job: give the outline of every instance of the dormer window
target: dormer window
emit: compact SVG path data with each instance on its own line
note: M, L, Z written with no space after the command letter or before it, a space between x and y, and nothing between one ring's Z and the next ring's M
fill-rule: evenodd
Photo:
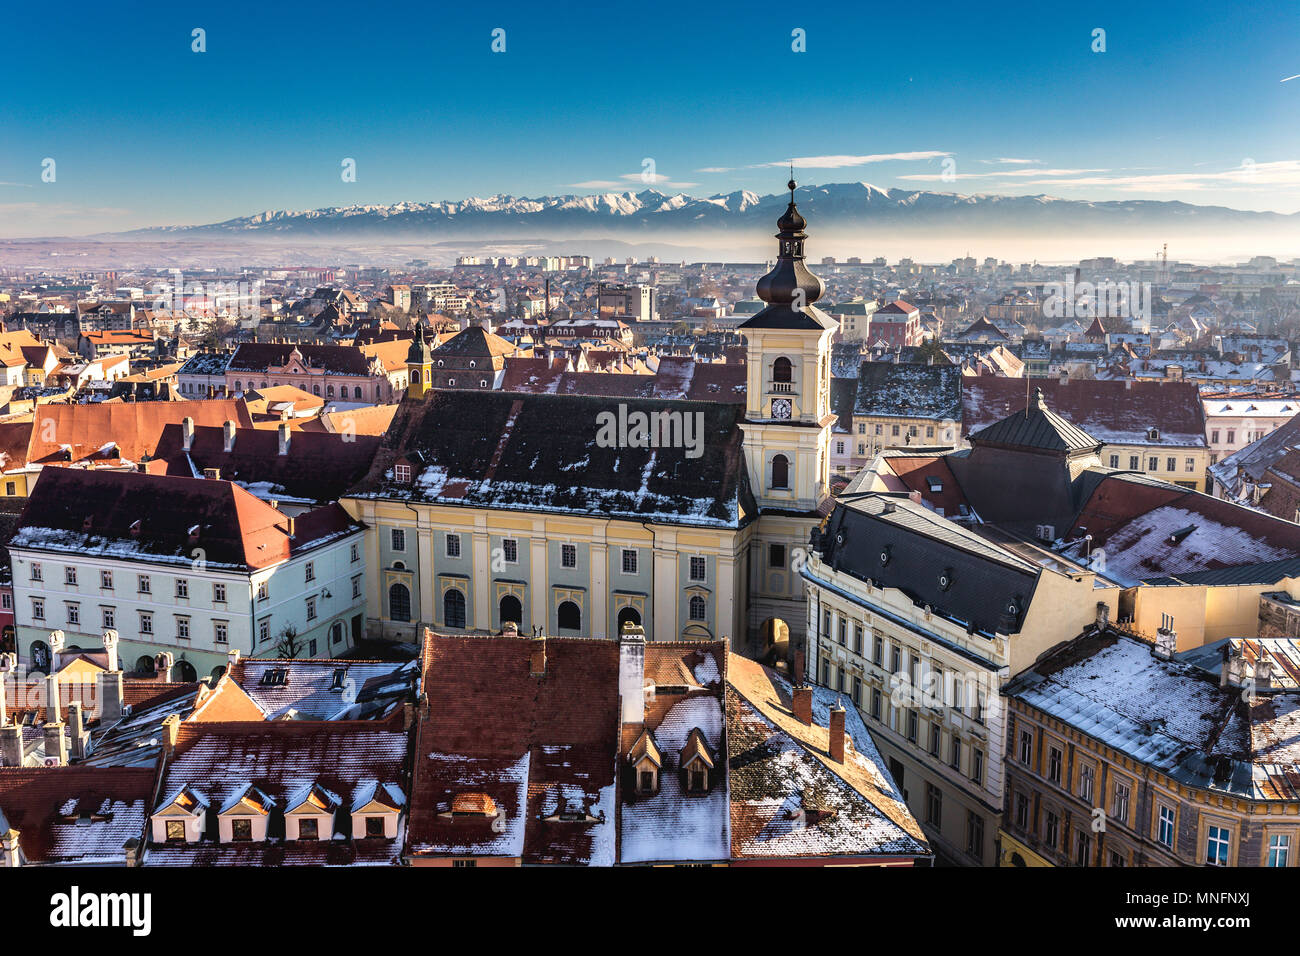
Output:
M231 839L235 842L251 842L252 838L252 820L248 818L236 818L231 821Z
M701 729L697 727L692 729L680 754L680 766L683 774L686 792L700 794L707 793L709 789L710 773L714 767L714 762L707 742Z
M634 776L634 788L636 793L645 796L650 796L659 792L659 775L662 768L662 755L649 730L644 730L629 752L629 760Z

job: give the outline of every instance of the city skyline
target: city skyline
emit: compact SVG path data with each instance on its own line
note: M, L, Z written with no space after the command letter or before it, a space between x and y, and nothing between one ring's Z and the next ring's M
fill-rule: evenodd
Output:
M1162 199L1284 213L1300 210L1297 60L1286 23L1300 26L1300 13L1279 3L1226 12L1204 3L1156 12L1108 4L1081 14L1017 7L992 12L942 4L919 28L904 11L864 11L843 5L812 11L722 5L709 11L657 7L653 20L638 12L604 11L599 19L536 11L414 13L377 24L355 22L345 6L326 2L312 19L240 4L193 14L142 3L138 19L74 4L72 12L25 8L10 12L14 35L49 36L68 15L83 27L60 44L59 71L38 69L49 48L21 45L10 59L10 100L3 109L9 144L0 154L0 236L70 236L219 221L268 210L447 200L502 194L529 196L658 190L704 197L746 188L765 196L793 159L801 182L871 182L874 186L967 194L1046 195L1083 200ZM107 67L99 53L134 49L144 52L140 68ZM1204 69L1205 44L1217 50L1213 70ZM355 181L346 181L344 160L354 160Z

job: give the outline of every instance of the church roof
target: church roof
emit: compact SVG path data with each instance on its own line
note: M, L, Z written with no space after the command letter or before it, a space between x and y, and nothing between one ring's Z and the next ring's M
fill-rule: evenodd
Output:
M971 434L970 439L974 443L993 444L1046 451L1070 453L1097 450L1102 443L1048 408L1040 388L1035 398L1023 412L1015 412L992 424Z

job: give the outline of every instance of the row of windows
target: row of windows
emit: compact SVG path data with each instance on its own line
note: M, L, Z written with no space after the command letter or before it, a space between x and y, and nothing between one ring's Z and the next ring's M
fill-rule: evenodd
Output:
M975 861L982 862L984 857L984 818L975 811L967 811L965 852ZM942 829L943 809L943 794L940 788L932 783L927 782L925 798L925 823L937 829Z
M137 574L137 593L153 595L152 576L145 574ZM179 598L189 598L189 580L185 578L174 578L174 597ZM99 570L100 590L114 590L114 572L110 570ZM64 566L64 585L71 586L78 586L78 569L74 566ZM226 583L214 582L212 586L213 590L213 602L218 603L226 603ZM43 582L43 565L39 562L31 562L29 574L31 582ZM316 580L314 561L307 561L304 566L304 583L310 583ZM261 581L258 587L258 600L266 600L269 596L269 587L267 581ZM350 550L350 562L355 563L361 559L358 545L353 543Z
M690 556L689 561L689 581L702 582L707 581L707 562L703 556ZM517 564L519 552L518 539L504 537L501 541L501 558L507 564ZM621 549L621 571L626 574L638 574L639 552L635 549ZM462 554L461 534L449 533L444 536L444 551L447 558L460 558ZM566 568L577 568L577 545L565 543L560 545L561 567ZM390 530L391 549L396 552L406 552L406 529L394 528Z
M249 390L253 390L259 388L264 389L271 387L264 379L259 386L255 381L251 380L246 383ZM375 385L375 399L381 402L384 396L384 385ZM363 391L361 386L354 386L352 397L357 400L363 400ZM273 384L278 387L282 384L287 384L291 387L296 387L303 391L308 391L307 385L303 383L299 384L277 382ZM331 384L326 386L325 397L330 398L336 398L335 386ZM236 393L242 391L245 383L241 380L234 380L233 389ZM348 398L348 386L340 386L338 397L345 400ZM310 390L313 395L321 396L321 385L313 384Z
M1151 472L1160 471L1161 460L1159 456L1148 456L1146 470ZM1164 460L1165 471L1175 473L1178 469L1178 459L1173 456L1166 456ZM1133 471L1141 470L1141 456L1131 454L1128 458L1128 470ZM1195 459L1187 456L1184 460L1184 472L1189 473L1194 473L1196 469ZM1109 466L1116 469L1120 468L1121 456L1117 454L1110 454L1109 459Z

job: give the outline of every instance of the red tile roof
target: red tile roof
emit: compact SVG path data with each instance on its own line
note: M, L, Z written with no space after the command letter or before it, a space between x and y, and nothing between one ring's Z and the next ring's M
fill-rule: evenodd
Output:
M73 766L53 768L0 768L0 822L0 831L10 828L19 831L19 846L26 863L88 864L122 862L127 840L142 840L148 804L152 797L156 770Z

